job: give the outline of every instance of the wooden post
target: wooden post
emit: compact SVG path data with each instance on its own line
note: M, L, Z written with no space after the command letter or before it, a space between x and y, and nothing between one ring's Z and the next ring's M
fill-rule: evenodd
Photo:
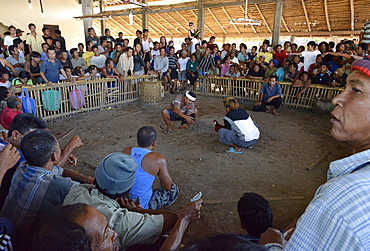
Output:
M100 21L101 25L101 36L104 36L105 35L106 21L107 20L103 19ZM99 1L100 13L103 13L105 10L105 0L101 0Z
M272 45L274 46L278 44L279 44L279 40L281 27L282 15L284 3L283 0L276 0L275 12L274 19L273 33L272 40Z
M205 32L204 26L205 28L204 21L205 16L204 13L204 7L203 0L198 0L198 16L197 25L197 29L201 31L201 35L200 39L203 40L204 38L204 30Z
M93 14L92 1L90 0L81 0L82 6L82 10L83 16L90 16ZM84 18L83 20L84 26L84 30L85 38L89 36L88 29L88 28L92 27L92 19L90 18Z
M142 29L148 29L148 18L147 9L148 8L144 7L142 9ZM148 5L148 0L142 0L142 3Z

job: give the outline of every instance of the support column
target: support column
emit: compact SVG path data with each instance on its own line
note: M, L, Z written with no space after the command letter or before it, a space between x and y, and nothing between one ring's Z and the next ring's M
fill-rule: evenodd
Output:
M148 29L148 19L147 8L143 7L142 10L142 29ZM146 5L148 5L148 0L142 0L142 3Z
M89 16L93 14L92 1L90 0L81 0L82 6L82 12L83 16ZM84 18L83 20L84 26L84 30L85 38L89 36L88 29L88 28L92 27L92 19L90 18Z
M198 0L198 16L197 25L197 29L201 31L201 35L200 39L203 40L204 38L204 34L205 28L204 21L205 17L204 12L204 7L203 0Z
M103 36L105 35L106 21L105 19L104 19L100 21L101 27L101 35ZM101 0L99 1L100 13L103 13L105 10L105 0Z
M274 18L274 22L272 40L272 45L274 46L278 44L279 44L279 40L281 27L282 16L284 3L283 0L276 0L275 13Z

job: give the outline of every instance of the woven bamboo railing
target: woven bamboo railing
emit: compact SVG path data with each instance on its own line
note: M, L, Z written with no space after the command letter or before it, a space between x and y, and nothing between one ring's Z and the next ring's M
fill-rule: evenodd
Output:
M210 77L206 78L200 75L198 85L193 91L200 95L223 98L228 97L232 97L243 100L254 102L259 101L259 93L264 82L266 81L259 80L237 79L233 79L221 77ZM292 87L292 83L288 82L279 82L282 88L283 106L301 109L312 109L316 98L330 100L341 93L344 89L342 88L325 86L312 84L305 93L304 93L298 98L295 97L303 87Z
M131 77L127 77L123 82L119 82L115 79L109 79L105 78L86 81L77 81L76 85L84 91L85 99L85 105L81 108L77 110L73 110L70 106L69 93L74 89L74 85L69 82L59 83L52 86L51 88L60 92L61 98L61 108L55 111L46 111L43 106L41 93L47 89L46 84L27 87L27 89L31 98L35 99L36 105L36 115L46 120L50 120L65 117L79 113L106 108L110 106L126 104L134 102L139 100L139 83L143 81L152 80L151 76L135 76ZM17 94L21 91L19 87L16 90Z

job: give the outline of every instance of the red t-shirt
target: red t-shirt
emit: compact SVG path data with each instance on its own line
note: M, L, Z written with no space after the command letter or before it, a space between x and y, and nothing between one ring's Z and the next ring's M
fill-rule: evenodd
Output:
M7 130L9 130L10 123L11 123L15 116L21 113L21 111L14 112L13 110L6 106L3 111L1 115L0 122L1 125Z
M283 50L279 53L277 51L274 55L274 59L278 60L279 62L279 66L281 66L281 65L284 61L284 59L288 57L287 52Z

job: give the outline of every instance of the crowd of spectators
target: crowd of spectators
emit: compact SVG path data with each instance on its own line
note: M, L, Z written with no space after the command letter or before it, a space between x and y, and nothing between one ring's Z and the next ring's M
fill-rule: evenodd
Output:
M322 42L318 45L312 41L307 44L307 48L289 42L271 47L269 41L265 40L260 47L253 46L249 52L246 44L226 44L220 49L212 36L208 41L200 41L200 33L191 22L187 37L179 50L175 50L173 41L167 42L163 35L158 43L149 37L149 30L137 31L131 48L129 39L124 39L121 32L116 40L106 28L104 36L98 38L93 28L89 28L85 44L81 43L75 48L66 51L66 42L58 29L52 35L47 27L42 28L43 35L37 33L35 24L30 23L26 42L20 39L23 31L11 26L3 40L0 62L0 93L1 123L6 132L0 140L0 217L0 227L1 248L13 248L17 250L134 250L178 250L185 232L189 224L199 219L203 200L198 198L183 207L179 214L162 209L177 200L179 190L170 177L164 156L153 152L157 135L153 127L141 127L137 134L138 147L127 147L121 152L111 153L100 162L95 171L95 178L83 175L71 169L65 168L67 164L76 165L77 159L71 152L85 144L78 136L72 137L63 150L43 120L30 113L21 113L21 99L12 95L12 86L24 86L42 83L50 84L75 79L91 79L99 77L116 78L120 81L129 75L157 74L172 94L193 85L199 75L207 76L266 80L260 101L255 106L254 111L265 111L269 105L274 107L271 111L275 116L281 103L281 91L276 81L291 81L294 87L303 87L297 96L301 95L312 83L331 86L344 86L351 69L357 71L358 78L370 77L368 60L360 60L369 53L367 44L356 44L351 41L344 41L338 44ZM242 227L247 233L243 235L223 235L188 243L182 250L262 250L277 248L269 242L259 241L260 237L271 232L273 216L269 203L260 195L246 192L237 204ZM239 114L238 122L253 125L253 132L244 132L246 136L253 134L244 145L227 139L224 128L231 128L232 119L222 127L215 123L220 135L220 142L230 145L228 152L243 153L238 145L251 147L259 138L259 129L247 113L243 112L234 98L224 100L225 112ZM152 185L158 175L162 188L153 190ZM338 112L347 100L336 98ZM287 229L280 237L289 240L292 229ZM299 226L296 236L305 234ZM353 79L348 83L355 86L359 80ZM346 233L353 233L349 226ZM340 116L336 115L335 120L339 121ZM295 236L292 243L298 243ZM362 245L352 240L358 247ZM282 248L280 239L278 249Z

